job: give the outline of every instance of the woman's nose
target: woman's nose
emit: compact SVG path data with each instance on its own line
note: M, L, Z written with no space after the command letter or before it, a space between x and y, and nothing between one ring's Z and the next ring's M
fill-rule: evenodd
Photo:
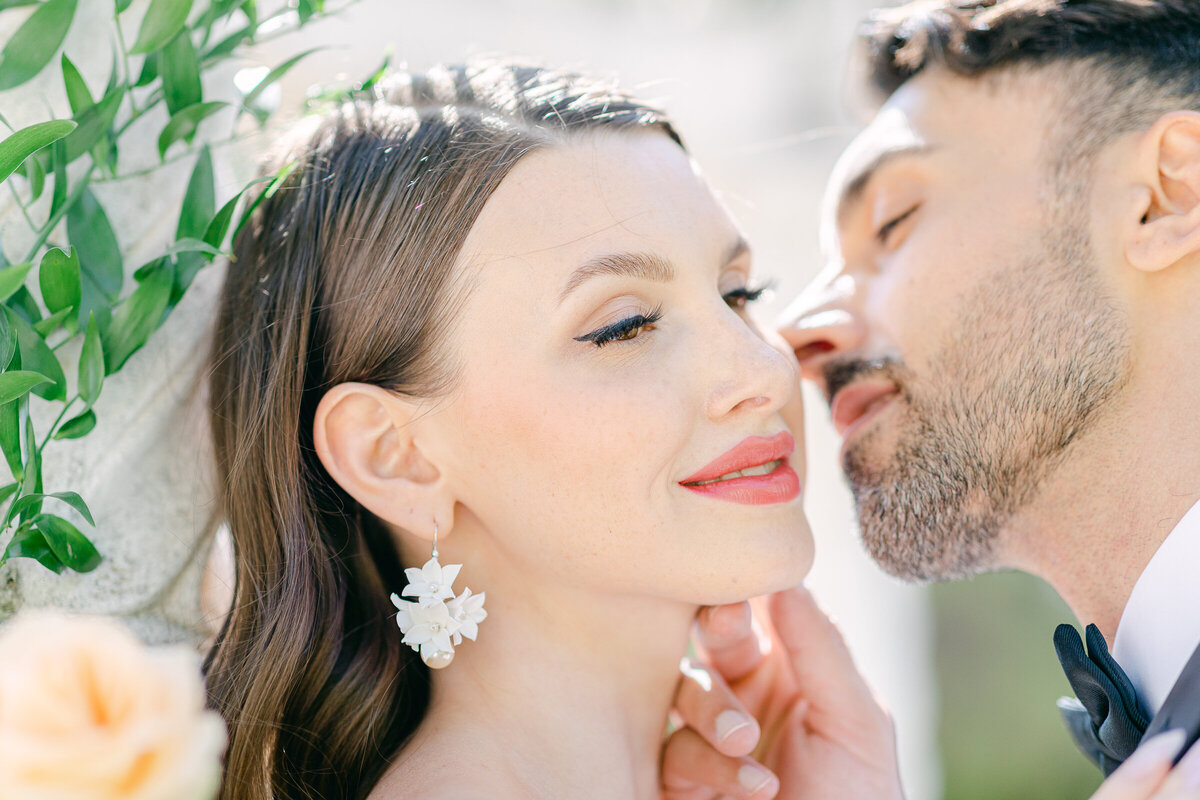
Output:
M727 329L735 334L724 354L712 353L711 365L719 369L709 395L708 412L711 419L720 419L731 414L746 412L768 416L776 413L792 399L797 390L797 372L794 360L739 318Z
M854 304L853 280L842 274L831 282L810 286L785 311L782 324L778 330L793 352L804 377L824 387L824 365L862 347L867 337L867 327L864 319Z

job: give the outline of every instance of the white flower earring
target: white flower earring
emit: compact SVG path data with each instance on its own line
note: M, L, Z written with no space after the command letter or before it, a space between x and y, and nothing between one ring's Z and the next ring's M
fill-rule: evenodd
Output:
M432 556L421 569L409 568L404 571L409 582L402 590L402 596L416 596L416 602L405 601L395 593L391 594L391 601L397 607L396 621L403 634L402 642L419 652L425 664L434 669L444 668L451 663L455 655L454 646L461 644L463 636L474 641L478 631L478 624L488 616L483 607L486 592L474 596L469 588L464 588L462 595L455 596L452 586L461 568L461 564L443 566L439 564L437 545L438 528L435 520Z

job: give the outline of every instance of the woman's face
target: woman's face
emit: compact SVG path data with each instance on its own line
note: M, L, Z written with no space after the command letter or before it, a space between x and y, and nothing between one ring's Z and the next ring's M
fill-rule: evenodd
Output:
M527 155L501 183L469 234L458 265L471 287L448 346L461 369L455 391L421 420L420 443L459 500L452 528L443 539L444 561L461 559L487 570L514 569L536 581L561 580L575 587L709 604L736 600L798 583L811 564L812 538L802 509L803 441L796 367L748 318L741 299L752 286L750 255L730 218L679 146L657 131L591 133ZM728 476L749 467L752 475Z

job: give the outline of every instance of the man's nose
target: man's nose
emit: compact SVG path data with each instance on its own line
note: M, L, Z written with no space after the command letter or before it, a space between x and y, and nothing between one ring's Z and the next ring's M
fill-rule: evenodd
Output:
M800 366L804 377L823 386L825 364L863 346L867 336L865 321L852 303L853 293L840 279L821 286L813 286L800 295L785 312L779 332L791 348Z

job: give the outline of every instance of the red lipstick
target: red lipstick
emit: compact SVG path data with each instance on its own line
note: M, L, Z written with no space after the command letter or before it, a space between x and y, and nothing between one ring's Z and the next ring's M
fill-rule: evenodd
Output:
M679 482L686 489L712 498L749 505L763 505L788 502L798 497L800 490L799 477L787 461L795 448L795 440L789 432L783 431L771 437L749 437L690 476Z

